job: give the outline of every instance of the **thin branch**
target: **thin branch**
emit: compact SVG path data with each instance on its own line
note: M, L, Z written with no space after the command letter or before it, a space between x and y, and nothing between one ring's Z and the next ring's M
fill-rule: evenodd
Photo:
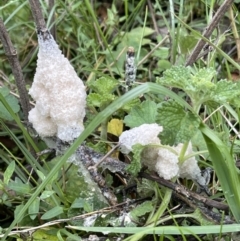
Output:
M41 9L41 6L39 0L29 0L29 3L31 8L32 14L34 18L34 22L36 23L37 29L38 30L44 31L43 32L47 30L46 23L43 16Z
M17 52L12 43L4 24L3 20L0 17L0 38L6 55L11 66L12 71L15 79L19 94L20 100L21 105L26 123L28 122L28 113L30 109L30 105L28 95L26 88L26 85L23 76L22 70L17 56Z
M139 174L139 176L147 179L155 181L161 185L162 185L171 189L177 193L189 199L193 199L202 203L210 207L214 207L218 209L227 211L229 210L229 206L227 204L221 203L216 201L200 195L189 190L184 186L172 182L164 179L157 176L150 175L146 173L143 172Z
M208 38L210 37L213 31L216 27L218 24L220 20L231 5L232 4L234 0L225 0L223 4L221 5L216 13L212 19L212 20L209 25L205 30L202 35L204 36L202 37ZM186 62L186 66L192 65L196 60L198 58L199 54L203 48L204 44L205 46L205 41L202 39L200 39Z

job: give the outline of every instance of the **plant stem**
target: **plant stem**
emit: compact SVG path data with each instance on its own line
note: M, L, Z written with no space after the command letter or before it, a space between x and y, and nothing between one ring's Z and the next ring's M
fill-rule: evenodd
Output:
M233 2L233 0L225 0L223 4L221 5L216 13L212 19L210 23L206 28L202 35L204 36L202 37L208 38L210 37L213 31L216 27L222 17ZM201 38L198 42L185 64L187 66L191 65L195 62L199 55L202 49L205 44L205 41Z
M19 94L20 100L21 105L26 123L28 122L28 113L30 109L30 105L28 95L26 88L26 85L23 76L22 70L17 56L17 52L13 45L5 27L3 21L0 17L0 38L3 45L4 50L9 62L15 79Z

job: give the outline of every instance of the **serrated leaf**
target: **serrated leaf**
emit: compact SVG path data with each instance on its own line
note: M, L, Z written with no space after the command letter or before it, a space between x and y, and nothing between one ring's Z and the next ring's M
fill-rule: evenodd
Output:
M130 112L124 119L124 123L128 126L132 128L135 127L137 127L143 124L149 124L154 123L156 122L157 106L155 102L148 100L147 100L138 105L139 106L134 106Z
M215 101L219 103L224 103L229 102L233 99L238 98L239 100L240 96L240 84L225 80L221 80L216 83L216 89L212 94L212 100Z
M139 205L130 212L131 215L133 219L137 219L135 218L140 217L146 214L147 213L152 211L153 209L152 201L147 201Z
M28 209L28 213L31 219L34 220L36 217L39 211L40 201L39 197L38 199L37 197L31 204Z
M137 184L137 193L141 196L151 196L154 192L155 187L154 182L144 178L143 177L141 182Z
M197 116L190 112L186 112L181 105L180 105L176 102L172 100L165 102L160 106L158 110L157 123L163 126L163 132L160 133L160 139L162 144L171 145L175 145L179 143L183 143L190 140L194 134L195 134L198 129L200 123L200 119Z
M63 213L63 207L57 206L53 208L48 211L43 215L42 215L41 219L44 220L50 219L55 217Z
M15 168L15 163L13 160L8 166L4 173L4 184L8 185L9 181L11 177L14 172Z
M133 146L132 149L133 154L133 158L130 164L127 166L126 171L134 176L136 176L140 171L142 167L141 160L141 154L143 150L146 147L140 144L137 144Z
M107 93L101 95L101 94L96 93L92 93L87 96L87 101L89 106L100 107L101 107L111 102L115 99L115 96L111 94Z
M2 94L6 101L9 105L14 113L15 113L19 112L20 108L17 98L10 94L9 89L6 87L2 87L4 88L0 88L0 93ZM5 120L9 120L9 121L13 120L12 116L11 115L5 107L1 101L0 104L0 118L4 119Z
M111 93L115 88L118 84L118 83L119 82L114 79L107 77L102 77L94 81L90 82L89 85L90 88L101 95L103 95Z
M173 66L172 68L168 69L163 73L163 77L159 78L157 78L156 82L159 84L169 87L174 87L178 88L183 89L188 85L189 80L191 77L191 75L190 68L182 66Z

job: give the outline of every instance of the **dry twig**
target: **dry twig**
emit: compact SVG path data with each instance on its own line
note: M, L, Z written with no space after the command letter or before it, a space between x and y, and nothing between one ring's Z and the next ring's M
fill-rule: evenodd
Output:
M25 121L28 122L28 113L30 109L30 105L28 95L26 88L26 85L23 76L22 70L17 56L17 52L13 45L5 27L3 21L0 17L0 38L3 45L4 50L9 62L15 79L19 94L21 104L24 116Z
M34 17L34 22L36 23L37 29L37 30L46 31L47 29L45 21L42 13L40 4L39 0L29 0L30 5L33 17Z
M221 203L216 201L200 195L189 190L185 187L179 184L177 184L159 177L160 176L156 176L150 175L146 173L140 173L140 176L145 178L151 180L158 182L159 184L169 188L176 192L176 193L181 194L181 196L185 197L189 199L193 199L202 203L210 207L214 207L221 210L227 211L229 210L229 206L227 204Z
M220 20L226 12L233 2L235 0L225 0L223 4L221 5L216 13L212 19L212 20L209 25L206 28L202 35L204 36L202 37L208 38L210 37L213 31L216 27L218 24ZM203 48L204 44L205 46L205 41L202 39L200 39L193 50L191 54L186 62L186 66L192 65L196 60L198 58L199 54Z

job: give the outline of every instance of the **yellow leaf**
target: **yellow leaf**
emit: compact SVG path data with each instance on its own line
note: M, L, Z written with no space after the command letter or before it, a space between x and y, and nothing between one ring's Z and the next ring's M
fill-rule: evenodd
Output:
M108 133L110 133L116 135L116 136L120 136L123 130L123 121L118 119L112 119L108 124Z

